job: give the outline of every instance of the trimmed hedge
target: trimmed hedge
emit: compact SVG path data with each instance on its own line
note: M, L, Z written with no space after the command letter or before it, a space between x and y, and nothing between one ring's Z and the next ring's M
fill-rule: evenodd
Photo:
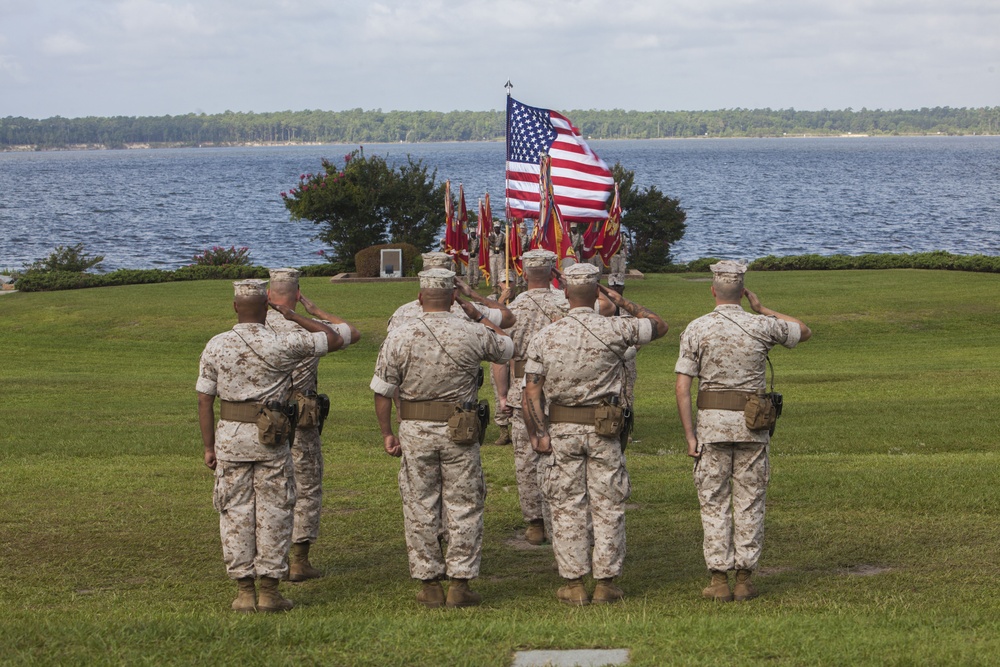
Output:
M421 252L418 248L408 243L395 243L371 246L360 251L355 256L355 267L358 277L378 277L380 273L380 250L385 249L401 249L403 257L402 275L409 275L414 266L414 262Z
M79 273L58 271L54 272L44 272L30 271L20 275L14 286L20 291L28 292L51 291L137 284L145 284L193 280L224 279L237 280L251 278L267 279L270 271L265 267L228 265L224 266L190 265L171 271L152 269L121 269L104 274Z
M983 255L957 255L942 251L899 254L832 255L824 256L815 254L781 257L768 256L752 261L749 268L756 271L879 269L921 269L1000 273L1000 257ZM61 271L49 272L29 271L18 276L14 287L23 292L49 291L135 284L143 284L190 280L268 278L270 273L266 267L229 265L223 266L191 265L172 271L153 269L121 269L105 274L78 273ZM410 275L422 267L420 250L408 243L371 246L355 256L359 277L374 277L378 275L379 250L383 248L399 248L403 250L403 275ZM718 258L702 258L688 263L665 267L665 273L705 273ZM334 263L300 267L304 277L331 276L341 272Z
M1000 272L1000 257L981 255L957 255L942 251L905 254L864 254L855 256L843 255L822 256L815 254L783 257L769 256L758 259L750 264L751 270L766 271L797 270L896 269L908 268L912 269L955 270L977 272Z

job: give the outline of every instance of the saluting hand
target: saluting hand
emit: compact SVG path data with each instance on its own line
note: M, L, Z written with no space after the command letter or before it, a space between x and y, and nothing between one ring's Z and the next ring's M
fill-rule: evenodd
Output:
M463 295L467 297L471 297L472 290L466 282L456 276L454 279L454 282L458 291Z
M307 298L299 291L298 298L298 302L302 304L304 308L308 313L312 314L315 304L311 300Z
M268 304L271 308L278 312L286 318L284 319L293 319L294 314L294 310L286 306L269 301Z
M744 288L743 292L743 296L747 298L749 304L751 309L756 313L761 313L762 305L757 295L753 292L745 288Z

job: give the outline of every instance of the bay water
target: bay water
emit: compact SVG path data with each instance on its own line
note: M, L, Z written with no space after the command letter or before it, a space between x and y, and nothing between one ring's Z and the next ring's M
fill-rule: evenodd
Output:
M687 232L671 253L674 261L685 262L702 257L752 259L766 255L892 253L940 250L961 254L1000 254L1000 137L846 137L842 138L700 139L641 141L594 141L590 145L609 165L618 162L635 172L638 187L654 186L678 200L687 214ZM191 263L194 255L214 246L249 246L253 263L269 266L299 266L321 262L324 244L313 238L321 228L311 223L291 221L279 194L297 185L300 175L320 171L323 157L340 164L353 145L251 147L0 153L0 269L14 269L47 255L58 245L85 244L86 253L105 255L104 268L174 268ZM504 149L502 142L365 145L365 153L382 155L395 164L410 155L436 170L437 180L451 179L454 192L463 182L470 210L487 190L491 193L495 216L503 217Z

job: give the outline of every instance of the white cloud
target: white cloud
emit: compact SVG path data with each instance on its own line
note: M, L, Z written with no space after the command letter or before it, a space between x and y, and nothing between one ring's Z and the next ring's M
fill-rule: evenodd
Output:
M71 56L83 54L89 51L90 47L82 41L73 35L65 32L60 32L43 38L41 45L41 50L43 54L51 56Z
M117 5L115 12L122 27L130 34L151 35L173 34L178 35L207 35L215 32L214 27L198 16L198 12L193 4L174 4L167 2L157 2L153 0L126 0Z

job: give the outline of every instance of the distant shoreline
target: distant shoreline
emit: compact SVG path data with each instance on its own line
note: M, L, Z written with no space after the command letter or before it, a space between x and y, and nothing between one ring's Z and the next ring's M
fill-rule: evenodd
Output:
M215 142L190 143L184 142L140 142L117 145L101 144L69 144L61 146L41 146L34 144L0 146L0 153L69 152L85 151L148 150L187 148L260 148L290 146L328 146L386 145L390 142L355 142L255 141L251 142ZM833 134L791 134L751 136L700 136L643 138L629 139L617 137L609 138L586 137L588 141L638 141L645 142L691 140L770 139L813 139L947 137L995 137L999 134L969 133L939 133L879 134L855 133ZM503 143L503 138L498 139L425 141L417 142L391 142L393 144L412 145L482 143Z

